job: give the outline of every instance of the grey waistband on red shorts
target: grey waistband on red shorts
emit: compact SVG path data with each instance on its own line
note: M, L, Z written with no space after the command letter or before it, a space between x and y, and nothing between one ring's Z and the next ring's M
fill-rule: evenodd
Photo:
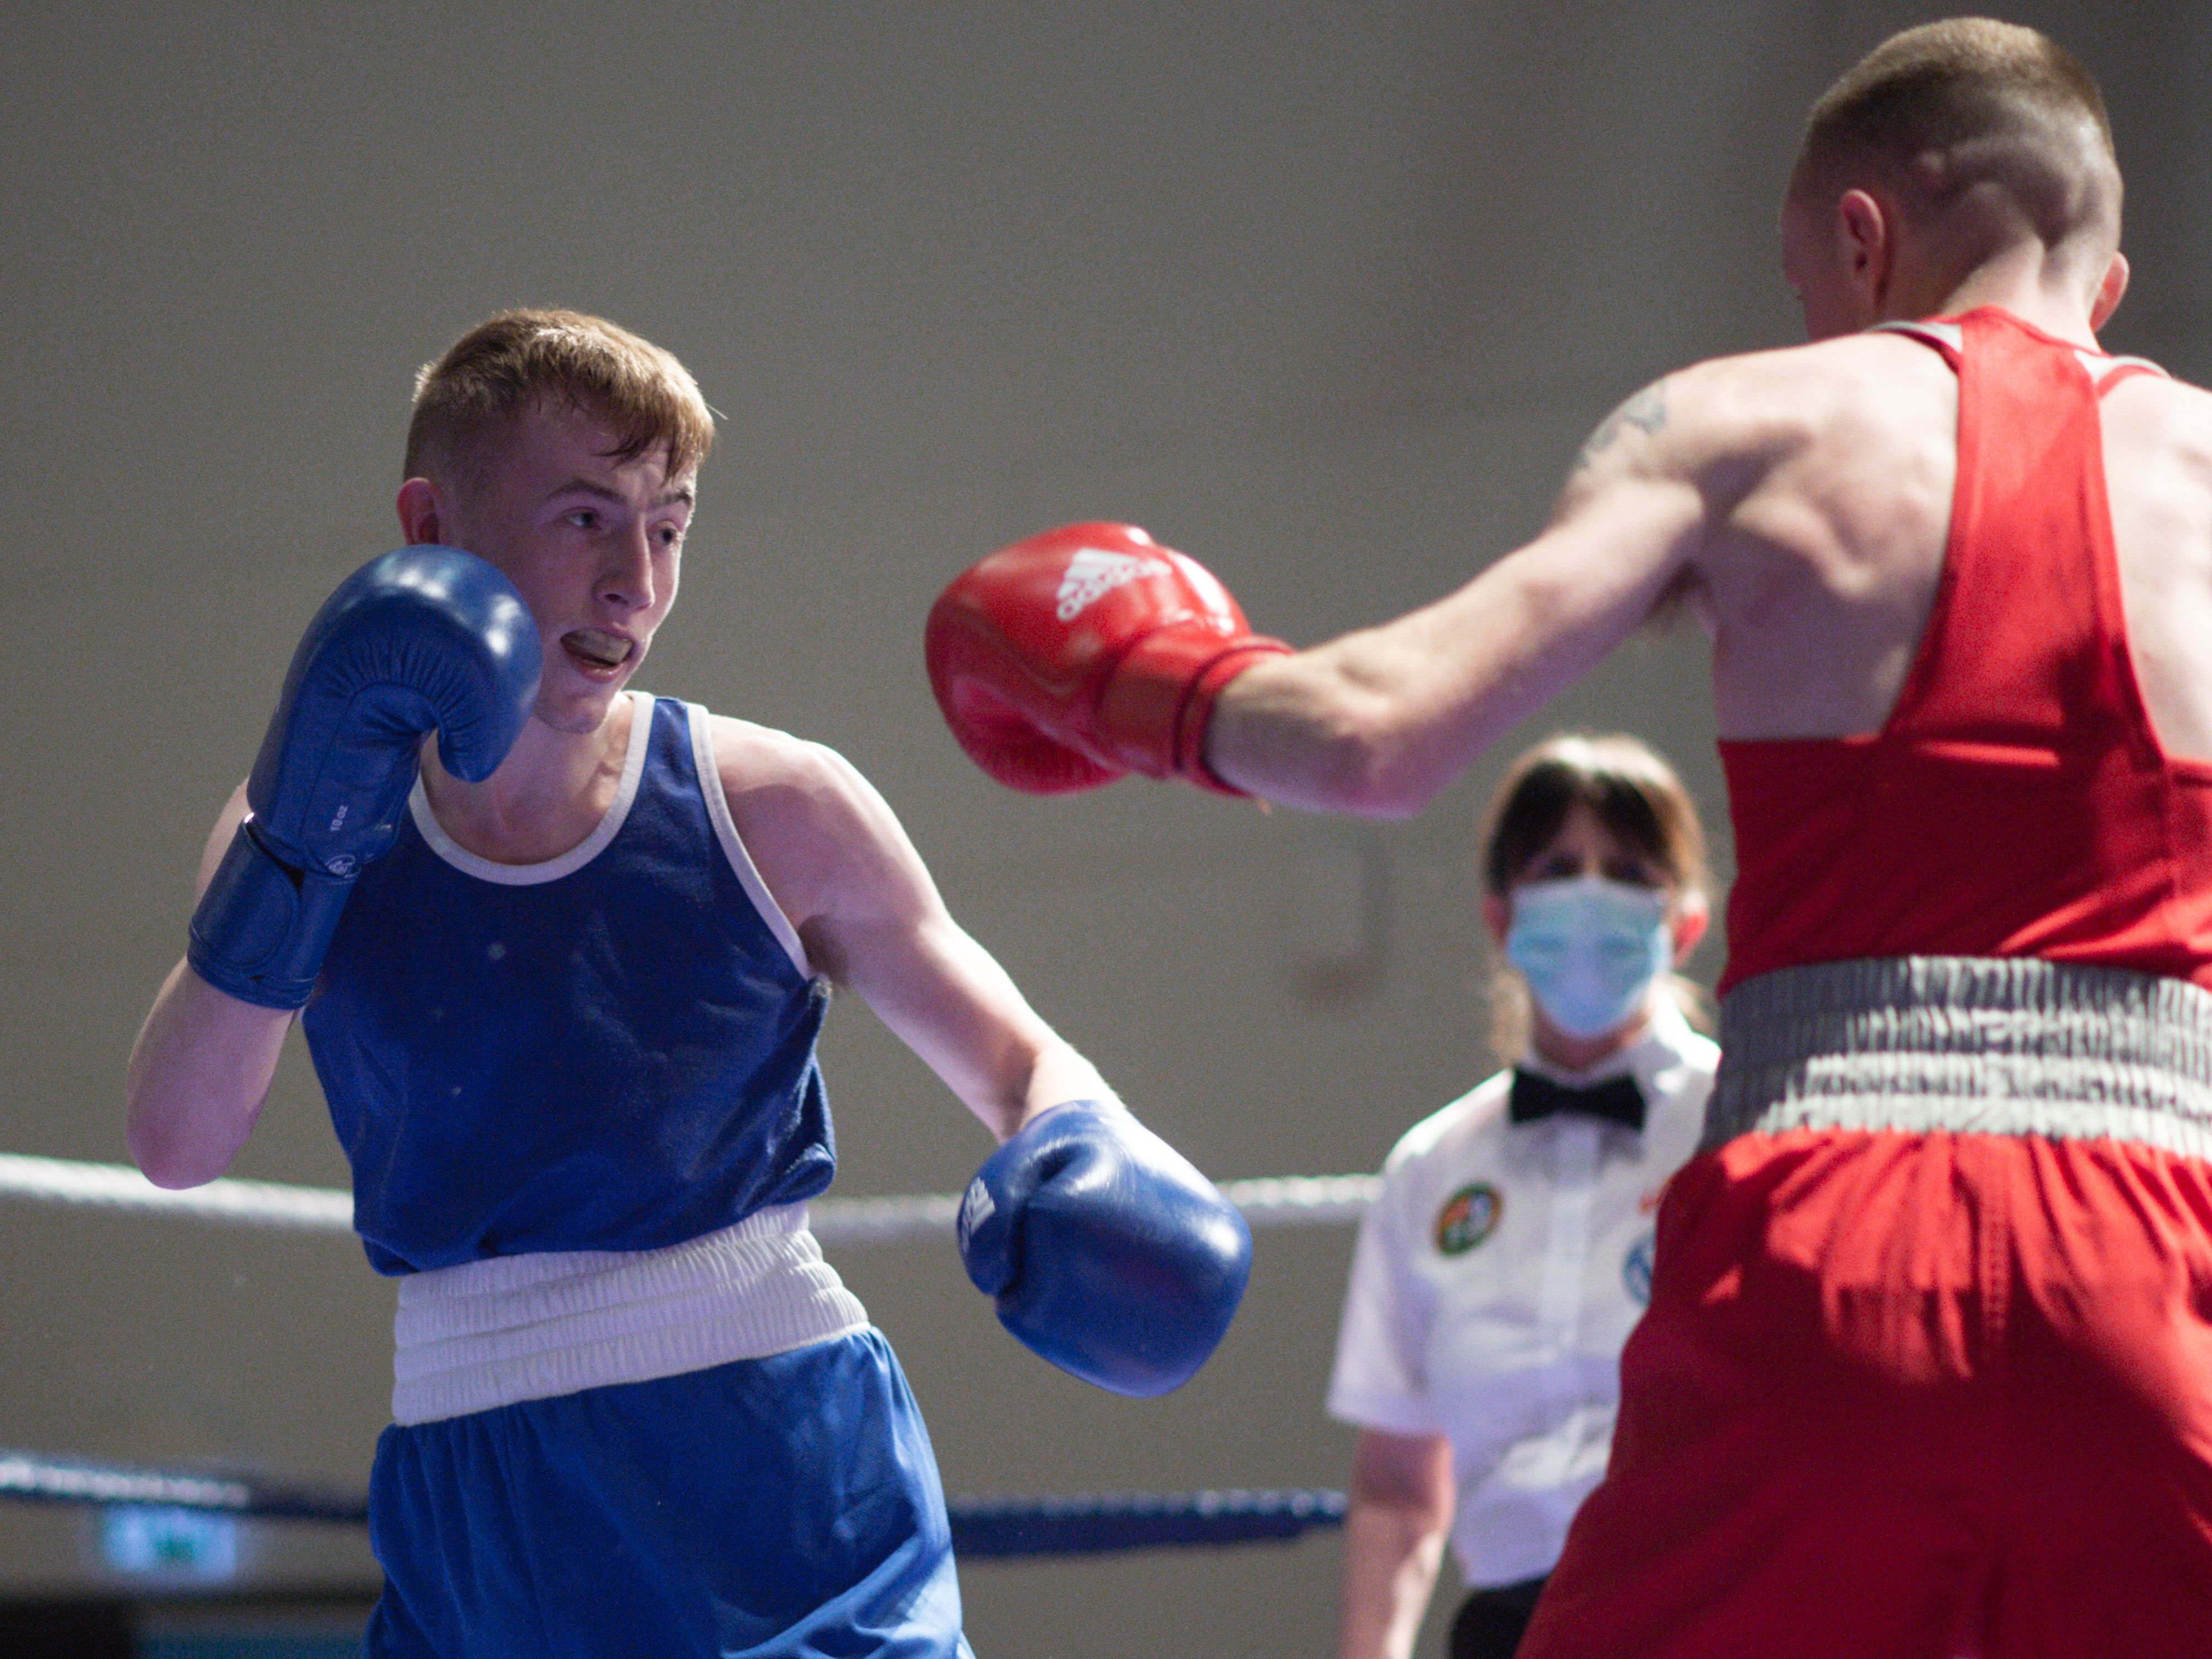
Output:
M2212 994L2187 981L2112 969L2019 958L1916 957L1856 960L1780 969L1736 985L1721 1002L1722 1057L1701 1145L1709 1150L1742 1133L1816 1128L2023 1134L2130 1140L2197 1158L2212 1158Z

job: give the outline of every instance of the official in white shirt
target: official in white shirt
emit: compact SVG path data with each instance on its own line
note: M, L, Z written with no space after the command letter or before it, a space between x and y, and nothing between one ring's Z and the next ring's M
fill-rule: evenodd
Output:
M1485 846L1486 918L1512 969L1500 975L1498 1049L1523 1058L1412 1129L1389 1155L1382 1193L1360 1229L1328 1399L1330 1414L1359 1426L1347 1522L1339 1659L1404 1659L1411 1653L1449 1532L1470 1594L1452 1628L1452 1659L1509 1659L1579 1504L1602 1477L1618 1405L1620 1352L1647 1298L1660 1189L1696 1148L1719 1051L1685 1019L1697 993L1675 975L1706 929L1703 837L1693 805L1670 767L1634 738L1558 738L1519 757L1499 789Z

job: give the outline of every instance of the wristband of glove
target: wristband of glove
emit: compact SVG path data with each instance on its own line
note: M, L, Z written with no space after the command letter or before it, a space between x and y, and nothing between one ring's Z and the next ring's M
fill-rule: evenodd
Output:
M1156 779L1176 775L1218 793L1244 799L1248 793L1221 779L1206 766L1204 757L1205 732L1215 702L1226 685L1263 658L1291 654L1291 647L1280 641L1256 635L1226 640L1211 629L1164 629L1136 643L1117 665L1101 702L1098 739L1123 767Z
M209 984L242 1000L273 1009L293 1010L305 1006L312 989L354 880L295 868L265 846L250 818L241 823L191 919L187 956L191 967Z

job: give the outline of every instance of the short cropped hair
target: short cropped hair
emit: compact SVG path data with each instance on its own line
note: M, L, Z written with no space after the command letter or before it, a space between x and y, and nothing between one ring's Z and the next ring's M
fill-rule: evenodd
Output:
M472 330L417 374L404 456L405 477L428 477L453 489L472 489L483 481L488 450L519 417L536 408L569 409L605 424L616 442L609 454L624 463L659 448L671 477L688 472L702 460L714 441L714 416L691 375L672 353L605 319L569 310L532 307L501 313Z
M1872 176L1905 193L1910 205L1940 211L1976 186L1995 186L2048 247L2094 229L2117 247L2121 189L2106 109L2096 82L2079 61L2037 30L1981 18L1960 18L1927 24L1892 35L1835 82L1812 106L1790 183L1790 198L1804 202L1814 190L1840 191Z
M1648 744L1632 735L1568 733L1541 742L1516 758L1498 786L1485 817L1481 874L1488 894L1504 899L1559 833L1575 805L1585 805L1622 846L1660 867L1678 898L1705 893L1709 884L1705 836L1694 801L1670 764ZM1528 993L1517 975L1501 970L1492 977L1491 1044L1498 1059L1510 1062L1526 1044L1529 1019ZM1667 975L1668 989L1693 1024L1711 1025L1703 990L1680 975Z

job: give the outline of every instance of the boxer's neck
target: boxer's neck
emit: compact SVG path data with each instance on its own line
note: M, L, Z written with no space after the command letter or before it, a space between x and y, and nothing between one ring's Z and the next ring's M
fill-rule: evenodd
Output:
M424 745L422 776L428 804L441 829L463 849L495 862L527 865L558 857L589 837L614 803L629 745L637 700L617 693L596 729L583 732L561 732L536 719L528 721L507 757L490 778L480 783L466 783L447 773L438 759L434 740Z
M1931 316L1958 316L1986 305L1999 307L2055 338L2092 349L2100 349L2092 323L2089 298L2082 291L2077 272L2056 262L2039 243L2017 246L1983 263L1948 291L1932 289L1922 295L1902 291L1888 320L1915 320Z

